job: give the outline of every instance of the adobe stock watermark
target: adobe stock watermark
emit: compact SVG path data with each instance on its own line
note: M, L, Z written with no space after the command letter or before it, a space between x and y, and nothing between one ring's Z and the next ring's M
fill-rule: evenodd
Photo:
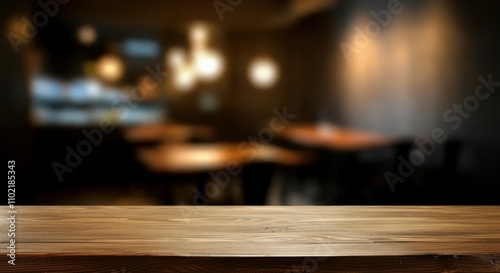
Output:
M74 169L80 165L85 157L90 155L95 147L99 146L102 142L105 134L111 133L117 128L109 118L100 119L98 128L90 130L84 129L81 134L86 138L77 143L75 148L68 145L64 148L67 152L64 163L53 161L51 165L59 182L63 182L63 175L66 173L72 173ZM137 107L137 102L143 101L146 96L146 92L149 92L163 82L169 73L160 71L160 67L159 63L154 71L150 65L145 68L148 74L144 77L139 85L132 88L130 93L125 95L120 99L116 99L111 105L111 111L119 113L119 119L122 120L126 118L129 114L130 110Z
M420 139L415 139L415 144L418 149L414 149L410 154L408 160L401 155L397 156L398 163L397 175L389 171L385 172L384 176L392 192L395 192L395 183L404 183L405 179L411 176L415 171L415 167L420 165L431 155L436 151L436 144L442 144L447 140L448 136L443 128L436 128L432 130L430 138ZM476 86L474 94L466 97L461 104L455 104L443 113L443 120L447 123L449 123L452 130L456 130L461 127L464 119L468 119L480 106L480 101L485 101L495 92L495 88L500 86L500 82L494 82L490 72L487 79L480 75L477 79L481 82Z
M49 17L53 17L56 16L60 9L60 5L68 4L71 0L50 0L46 1L40 0L37 2L41 9L33 14L31 22L27 17L22 17L20 20L22 24L21 33L8 32L7 36L15 52L15 53L19 53L19 45L28 43L30 39L34 38L38 32L38 29L43 27L47 25L49 21Z
M242 142L238 146L238 152L246 155L246 164L254 161L257 156L258 150L258 145L265 145L271 143L275 137L275 133L282 132L289 123L298 116L287 112L287 107L285 106L281 111L276 108L272 110L274 117L269 121L269 125L259 130L257 134L252 136L248 136L247 140ZM227 187L230 183L232 178L239 175L243 168L242 163L233 160L226 162L226 167L224 170L216 172L212 170L209 174L211 181L205 184L202 193L198 188L194 188L193 191L194 195L191 203L198 206L203 205L208 205L212 199L219 195L221 191ZM192 209L188 212L183 211L185 218L189 217L186 213L192 213Z
M344 56L348 63L351 63L352 59L352 55L358 54L369 45L374 38L378 36L382 32L382 28L386 28L391 23L393 14L394 16L402 12L404 8L401 4L399 0L389 0L387 4L387 9L377 12L373 10L370 11L370 14L373 19L366 23L363 30L358 27L354 27L354 31L355 35L351 44L344 42L340 43L340 47Z
M224 13L233 11L235 7L239 6L243 1L244 0L214 0L212 3L213 6L221 22L224 21Z

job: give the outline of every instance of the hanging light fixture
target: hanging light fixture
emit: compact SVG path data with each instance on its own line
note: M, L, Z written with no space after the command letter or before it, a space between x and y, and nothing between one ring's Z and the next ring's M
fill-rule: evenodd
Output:
M174 71L174 85L178 90L186 92L192 89L194 86L196 82L196 76L195 71L191 65L189 64L183 64L183 65Z
M213 80L217 78L222 74L223 70L223 63L222 56L218 52L211 50L205 50L194 53L194 61L196 69L196 72L199 78L203 80Z
M89 25L84 25L80 27L77 32L77 37L80 43L84 44L85 45L90 45L94 43L96 41L97 35L95 28Z
M260 57L255 59L249 64L248 71L248 78L251 84L255 87L259 89L268 89L274 86L277 82L279 78L279 69L277 63L273 59Z
M111 83L116 82L122 78L124 71L124 65L120 58L113 55L104 55L97 61L96 66L96 72L99 77L105 81Z
M186 54L184 50L184 49L177 47L170 49L167 54L166 59L167 64L171 69L175 69L179 68L187 62L186 59Z
M216 50L208 48L209 33L209 29L207 25L203 23L195 23L190 26L189 30L190 52L186 52L183 48L175 47L169 50L166 55L166 62L173 72L174 76L173 83L176 88L182 91L186 91L194 87L197 81L211 81L216 79L221 76L224 69L224 61L222 55Z
M207 46L209 35L209 31L207 25L203 23L198 22L190 26L189 31L189 37L191 45L195 48L204 48Z

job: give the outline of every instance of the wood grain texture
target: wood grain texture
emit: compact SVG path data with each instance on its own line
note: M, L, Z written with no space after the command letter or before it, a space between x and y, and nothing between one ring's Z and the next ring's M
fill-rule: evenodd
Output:
M94 206L84 207L40 206L36 207L22 206L17 209L16 235L17 263L15 267L8 266L6 256L1 260L0 272L213 272L500 272L500 208L493 206L476 207L466 206L460 207L190 207L178 206L162 207L158 206L114 207ZM8 230L6 216L2 213L0 230ZM7 236L1 236L2 245L6 246Z

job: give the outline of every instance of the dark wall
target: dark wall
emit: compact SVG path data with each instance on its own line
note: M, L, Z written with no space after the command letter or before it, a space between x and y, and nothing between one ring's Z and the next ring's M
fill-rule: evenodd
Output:
M478 82L477 77L481 75L486 78L491 74L494 82L500 82L500 18L497 14L500 10L500 3L496 1L476 1L472 4L468 1L452 1L459 22L461 22L460 27L466 37L468 53L473 61L469 63L464 61L463 65L469 68L470 73L468 79L464 84L464 88L460 90L462 99L473 94ZM477 110L471 114L469 118L464 120L463 124L456 132L457 136L463 138L465 142L461 164L465 171L470 172L481 187L498 187L500 176L497 168L500 161L500 112L500 87L496 87L496 91L488 99L481 101Z
M333 18L330 11L325 11L301 20L289 29L290 36L287 43L287 48L290 52L289 58L289 62L292 72L290 79L292 83L287 93L287 98L293 110L300 114L299 120L306 122L315 122L320 120L324 120L339 123L338 115L336 94L333 85L335 74L331 67L334 56L331 51L335 36L332 26Z
M29 99L27 89L27 79L26 72L23 65L25 50L20 50L17 54L11 45L7 35L10 31L8 28L10 19L28 15L30 10L29 5L23 1L4 1L0 10L0 24L4 29L2 37L0 40L0 92L2 98L0 101L0 109L2 149L2 159L3 164L11 160L16 160L15 174L17 188L21 189L26 179L26 168L31 142L31 132L29 127L27 106ZM7 197L2 196L0 200Z
M500 176L498 172L500 145L500 97L495 91L488 99L481 101L476 111L471 112L469 118L463 118L461 126L455 130L451 128L452 123L443 120L443 114L455 104L462 104L466 97L474 94L480 76L487 78L490 73L495 81L500 81L500 58L499 20L500 1L399 1L404 8L402 12L392 16L392 21L367 47L362 49L360 54L354 54L355 60L348 64L340 47L341 42L353 43L354 27L363 27L371 19L370 11L378 12L387 8L388 1L358 1L342 1L330 14L334 19L332 28L330 50L324 51L325 55L333 55L330 71L332 75L334 98L324 108L339 107L340 122L347 125L401 136L412 140L417 137L429 137L433 128L444 128L448 136L462 142L459 154L459 171L469 179L471 187L484 188L498 187ZM413 37L427 38L409 42L404 40ZM432 31L439 34L435 37L423 35ZM410 59L398 63L400 57ZM423 53L413 47L428 50ZM331 118L331 114L324 114L325 119ZM325 105L317 100L316 105Z

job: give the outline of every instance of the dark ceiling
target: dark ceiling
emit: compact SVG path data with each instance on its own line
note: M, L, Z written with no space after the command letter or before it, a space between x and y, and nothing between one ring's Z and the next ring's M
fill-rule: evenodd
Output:
M230 2L239 2L235 0L140 0L118 0L96 1L72 0L68 4L62 5L56 17L69 20L132 26L144 26L162 28L183 28L194 21L204 21L223 28L234 29L268 28L285 26L304 16L320 11L332 6L337 0L242 0L239 5L233 6L231 11L227 11L223 13L222 21L213 3L221 3L229 5ZM34 9L40 9L35 2Z

